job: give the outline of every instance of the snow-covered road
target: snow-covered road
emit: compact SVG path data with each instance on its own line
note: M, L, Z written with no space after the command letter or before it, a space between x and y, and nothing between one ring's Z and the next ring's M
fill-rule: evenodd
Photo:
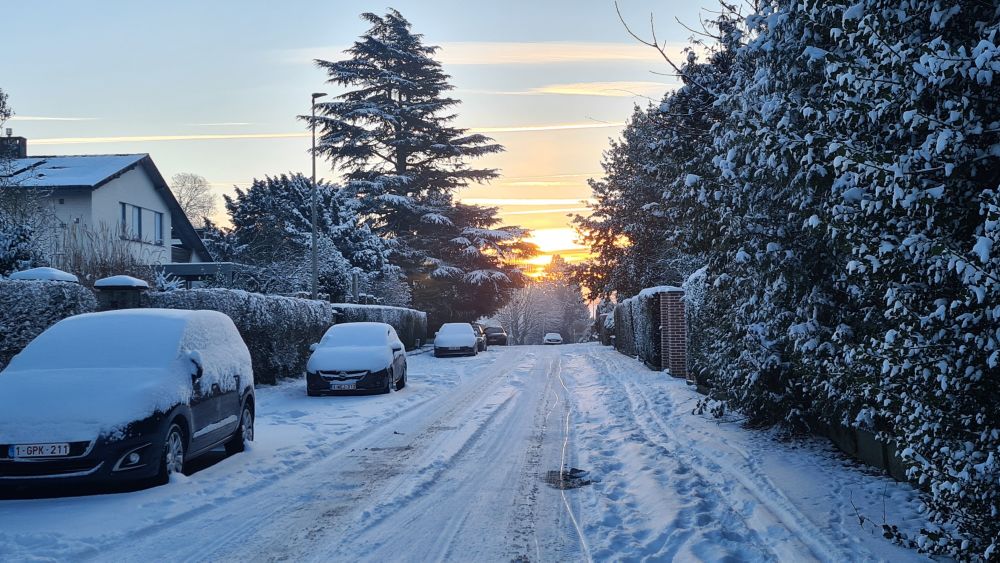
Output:
M910 529L919 522L914 494L909 488L853 465L821 442L781 443L770 435L690 413L698 396L682 382L646 369L636 361L594 344L544 347L496 347L475 358L434 358L426 353L410 357L409 386L386 396L308 398L301 380L258 390L257 440L249 452L203 464L198 471L162 487L143 491L54 499L0 500L0 560L212 561L335 560L581 561L594 560L761 560L804 561L913 560L916 556L883 540L872 522L888 521Z

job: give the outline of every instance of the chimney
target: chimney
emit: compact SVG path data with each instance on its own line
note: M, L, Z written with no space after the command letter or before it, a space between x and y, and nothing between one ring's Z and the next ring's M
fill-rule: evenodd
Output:
M7 158L27 158L27 139L24 137L18 137L12 136L13 132L11 128L6 128L6 136L0 139L0 156Z

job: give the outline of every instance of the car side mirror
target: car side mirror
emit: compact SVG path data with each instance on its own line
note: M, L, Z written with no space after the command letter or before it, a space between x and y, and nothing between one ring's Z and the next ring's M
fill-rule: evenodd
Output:
M310 343L309 350L311 352L315 352L318 348L319 347L318 343L312 343L311 345Z
M193 383L197 383L203 377L203 368L202 359L199 352L195 351L190 351L187 356L194 366L194 370L191 375L192 381Z
M391 345L391 347L394 352L398 352L403 350L403 346L400 342L396 342Z

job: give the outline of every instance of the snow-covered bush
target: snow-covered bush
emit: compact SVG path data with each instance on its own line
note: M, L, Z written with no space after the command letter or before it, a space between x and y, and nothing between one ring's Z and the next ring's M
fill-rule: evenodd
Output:
M51 281L0 280L0 369L4 366L33 339L51 325L60 320L67 317L96 310L97 304L93 292L87 288L75 283Z
M806 432L814 422L871 430L901 453L912 480L924 489L931 526L915 541L922 549L963 559L987 559L1000 548L1000 465L996 460L1000 446L1000 306L1000 185L1000 100L996 78L1000 70L1000 8L997 3L960 0L774 0L750 4L749 13L726 3L709 27L715 36L676 64L684 86L633 116L621 141L613 144L604 161L605 178L592 183L596 203L590 220L578 220L595 258L581 269L589 287L602 291L629 286L676 253L701 258L708 271L692 337L702 330L693 368L709 380L727 406L742 411L750 425L779 425Z
M250 351L256 382L272 384L282 378L302 376L310 351L308 346L319 341L324 333L333 323L333 309L327 302L251 293L239 290L223 289L197 289L149 293L144 298L150 307L176 309L213 310L225 313L233 320Z
M380 322L388 324L394 327L400 339L409 350L427 341L427 317L426 313L412 309L390 306L335 303L331 304L336 314L336 323L353 322Z
M635 356L649 365L659 368L661 362L659 346L660 342L659 334L661 318L659 294L665 291L679 289L671 286L659 286L644 289L637 295L621 301L615 307L611 325L614 329L616 349L627 355Z

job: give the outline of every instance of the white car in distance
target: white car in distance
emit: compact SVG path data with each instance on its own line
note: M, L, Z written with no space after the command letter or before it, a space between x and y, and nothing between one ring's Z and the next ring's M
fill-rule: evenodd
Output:
M562 344L563 340L560 334L553 332L544 334L543 343L547 345L551 345Z
M479 339L471 323L444 323L435 336L434 343L434 357L461 355L477 356L479 347Z

